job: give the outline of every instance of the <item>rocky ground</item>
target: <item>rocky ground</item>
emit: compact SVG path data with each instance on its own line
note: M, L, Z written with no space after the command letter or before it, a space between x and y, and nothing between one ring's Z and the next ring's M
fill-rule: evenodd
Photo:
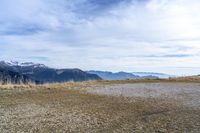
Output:
M81 132L91 133L95 132L112 133L123 132L128 133L139 132L178 133L199 133L200 131L200 83L164 83L160 82L154 83L130 83L124 84L115 82L110 84L98 83L78 85L76 86L66 85L58 86L54 85L42 86L4 87L0 86L0 132L2 133L31 132L48 133L50 132L55 133L72 132L70 133Z
M113 96L132 97L137 98L135 97L144 98L154 98L170 100L178 101L181 103L186 105L187 106L196 108L200 108L200 83L172 83L168 82L164 83L159 82L157 83L144 83L124 84L115 84L111 85L99 86L88 89L88 93L103 94Z

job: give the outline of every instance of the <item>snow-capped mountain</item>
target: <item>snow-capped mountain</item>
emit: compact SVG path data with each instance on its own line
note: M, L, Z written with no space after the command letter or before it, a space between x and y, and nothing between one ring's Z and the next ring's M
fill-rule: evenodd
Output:
M4 61L0 61L0 69L8 71L10 71L18 73L22 75L24 75L36 81L42 82L45 83L64 82L71 81L79 81L96 80L100 80L102 79L98 76L94 74L90 74L79 69L58 69L50 68L42 64L37 64L30 62L21 63L13 61L8 62Z
M43 64L36 64L32 62L25 62L21 63L16 61L1 61L0 64L2 63L10 66L17 66L26 67L30 67L31 66L36 68L37 67L48 67Z

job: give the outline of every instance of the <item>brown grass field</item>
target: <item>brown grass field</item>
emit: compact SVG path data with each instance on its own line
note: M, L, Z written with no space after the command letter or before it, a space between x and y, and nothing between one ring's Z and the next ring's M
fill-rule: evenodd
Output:
M200 82L194 79L188 80L183 79L176 81L172 79L168 80L149 80L144 80L109 81L97 81L91 82L73 83L37 85L8 85L0 86L0 133L64 133L113 133L196 133L200 133ZM104 93L99 93L92 90L99 90L100 92L105 88L109 89L113 92L119 88L125 88L129 86L128 91L132 91L128 96L126 92L119 95L113 95L110 92L107 96L107 91ZM166 88L165 87L169 87L165 89L172 89L168 92L161 90ZM145 94L145 96L141 95L135 95L136 93ZM154 87L161 87L158 89L154 89ZM137 91L141 89L141 93Z

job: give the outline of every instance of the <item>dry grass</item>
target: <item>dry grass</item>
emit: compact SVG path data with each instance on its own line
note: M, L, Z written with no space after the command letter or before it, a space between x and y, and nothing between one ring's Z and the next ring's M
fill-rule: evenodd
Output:
M78 88L78 89L82 88L86 88L92 86L104 85L115 84L120 84L137 83L145 83L168 82L188 82L200 83L200 76L187 76L185 77L178 77L163 79L156 78L154 79L150 78L136 79L118 80L102 80L92 81L78 82L74 82L58 83L54 83L48 84L48 83L41 85L30 84L26 85L21 84L21 85L8 84L6 85L0 85L0 89L12 89L21 88L25 89L30 88L39 88L37 87L43 88L56 89L62 88L73 89Z
M127 133L138 132L167 132L165 133L189 132L200 133L200 109L189 108L182 105L181 101L172 99L152 98L118 97L92 94L84 93L84 90L91 87L109 85L116 83L119 84L131 81L119 81L121 82L113 81L110 82L106 81L95 81L93 82L74 83L54 84L48 84L40 86L31 85L27 86L4 86L4 89L0 89L0 133L31 132L36 132L47 133L51 132L55 133L72 132L72 133L79 132L99 132L108 133L117 132L121 133L123 132Z

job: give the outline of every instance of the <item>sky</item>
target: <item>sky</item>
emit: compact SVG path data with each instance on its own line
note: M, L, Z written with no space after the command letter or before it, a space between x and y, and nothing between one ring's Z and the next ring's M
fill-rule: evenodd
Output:
M200 74L200 0L13 0L0 0L0 60L27 62L43 63L51 67L60 68L79 68L85 70L123 71L132 72L140 71L151 72L159 72L177 75L187 75Z

